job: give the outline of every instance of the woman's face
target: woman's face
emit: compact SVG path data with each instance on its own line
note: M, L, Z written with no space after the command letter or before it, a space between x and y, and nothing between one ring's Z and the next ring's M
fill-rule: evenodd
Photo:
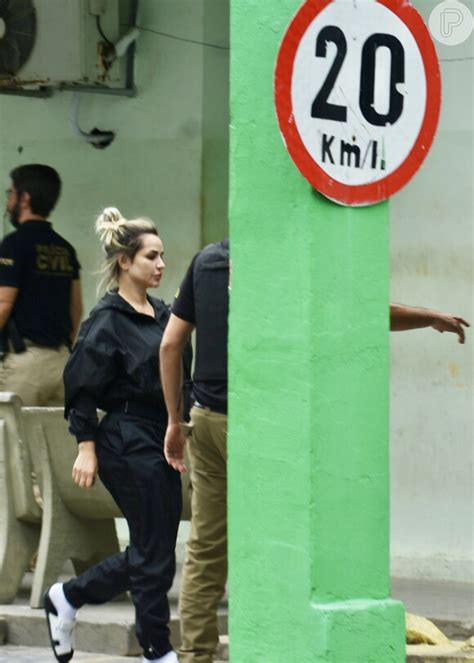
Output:
M132 260L124 255L120 260L120 267L136 285L140 285L146 289L149 288L157 287L160 283L165 264L163 260L164 253L162 241L157 235L150 233L146 233L141 236L141 247L137 252Z

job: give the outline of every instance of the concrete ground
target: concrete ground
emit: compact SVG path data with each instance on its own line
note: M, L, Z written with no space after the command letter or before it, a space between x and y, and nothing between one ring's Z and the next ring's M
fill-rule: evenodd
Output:
M0 663L56 663L50 649L27 647L16 647L8 645L0 648ZM76 651L73 660L74 663L139 663L142 659L135 657L125 657L93 654ZM214 663L225 663L217 661Z
M474 649L466 650L462 649L460 643L454 643L450 645L435 646L425 645L407 646L407 654L406 663L474 663Z
M50 649L31 647L18 647L7 645L0 648L0 663L54 663L55 659ZM74 663L140 663L140 658L123 657L85 653L76 651L73 659Z
M455 649L445 647L441 648L425 646L418 647L408 647L406 663L472 663L474 659L474 654L466 652L461 652ZM0 663L56 663L49 649L24 647L16 647L7 645L0 648ZM141 659L134 657L124 657L93 654L76 651L73 659L74 663L139 663ZM226 663L223 661L215 661L215 663Z
M446 582L438 581L399 579L393 578L392 583L392 595L403 602L408 612L428 618L436 624L445 634L449 638L455 640L464 640L474 635L474 585L467 583Z

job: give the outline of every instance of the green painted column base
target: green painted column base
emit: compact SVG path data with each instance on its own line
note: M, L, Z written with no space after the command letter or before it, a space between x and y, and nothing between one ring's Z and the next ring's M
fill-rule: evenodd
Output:
M312 603L313 637L312 649L314 653L311 659L314 663L400 663L405 660L405 609L401 602L387 599L385 600L351 600L332 603Z

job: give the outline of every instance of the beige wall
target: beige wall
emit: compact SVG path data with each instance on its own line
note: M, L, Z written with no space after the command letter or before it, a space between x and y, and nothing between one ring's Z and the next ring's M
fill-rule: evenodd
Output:
M213 68L221 79L225 75L229 52L169 38L143 30L137 42L136 67L137 97L131 98L82 93L79 113L80 127L88 132L94 127L117 132L116 140L106 150L97 150L74 135L68 119L72 93L58 91L52 98L42 99L0 95L0 174L7 189L9 169L21 163L45 162L59 169L64 185L62 197L51 218L56 228L76 246L82 264L86 311L94 304L98 246L93 231L94 218L104 206L116 205L126 217L145 215L156 221L165 245L167 272L161 288L156 294L167 301L171 299L191 257L201 246L202 238L226 234L227 164L224 129L227 125L227 86L213 84ZM139 26L199 41L215 41L224 45L228 44L227 3L216 0L141 0L138 21ZM206 212L203 219L203 190L206 194ZM204 79L207 95L204 101ZM203 169L207 175L203 184ZM210 115L218 119L217 125Z
M430 329L402 334L392 334L391 421L392 485L392 570L395 575L474 580L473 554L474 546L473 399L472 395L473 351L472 329L468 334L467 346L460 346L452 335L440 335ZM392 199L391 206L392 300L435 308L463 316L473 323L473 152L474 85L473 36L468 41L459 46L437 46L441 67L443 90L442 113L437 137L425 164L409 185ZM415 3L427 20L433 4L420 1Z

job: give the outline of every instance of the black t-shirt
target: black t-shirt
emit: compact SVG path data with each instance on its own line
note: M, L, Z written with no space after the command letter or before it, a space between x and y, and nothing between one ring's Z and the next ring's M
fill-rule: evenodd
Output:
M198 402L219 412L227 412L227 348L229 299L228 295L229 277L229 241L225 240L206 247L194 257L177 293L171 309L174 315L196 326L196 349L195 368L193 378L193 395Z
M69 341L71 332L70 302L71 298L71 281L79 278L80 266L73 247L52 229L51 223L41 220L31 220L22 223L16 231L6 236L0 246L0 286L17 287L19 291L11 316L21 336L38 344L53 347Z

